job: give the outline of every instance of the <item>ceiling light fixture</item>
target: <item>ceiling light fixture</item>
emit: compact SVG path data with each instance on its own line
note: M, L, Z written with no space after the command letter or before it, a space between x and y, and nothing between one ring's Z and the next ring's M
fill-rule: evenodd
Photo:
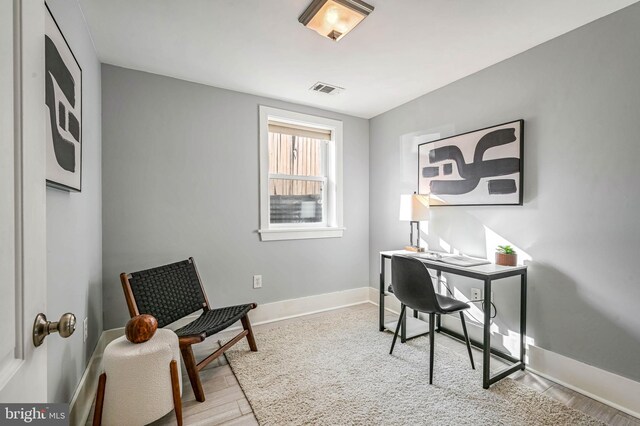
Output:
M299 18L299 22L321 35L336 41L338 41L354 28L374 10L374 7L360 0L313 0L309 6L302 14Z

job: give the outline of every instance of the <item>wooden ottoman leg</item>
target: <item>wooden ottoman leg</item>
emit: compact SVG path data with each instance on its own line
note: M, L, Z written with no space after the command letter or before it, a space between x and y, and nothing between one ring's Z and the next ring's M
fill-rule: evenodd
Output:
M251 351L257 351L257 347L252 329L248 316L249 315L245 315L241 320L244 329L248 332L247 336L247 340L250 347Z
M185 345L180 348L185 365L196 400L200 402L205 402L205 396L203 388L200 379L197 365L192 349L191 345Z
M106 381L106 375L107 374L103 373L99 376L99 380L97 392L94 413L93 422L93 426L99 426L101 425L104 400Z
M183 423L182 418L182 405L180 391L180 381L178 375L178 368L176 359L170 362L170 368L172 385L173 399L176 418L178 426L182 426Z

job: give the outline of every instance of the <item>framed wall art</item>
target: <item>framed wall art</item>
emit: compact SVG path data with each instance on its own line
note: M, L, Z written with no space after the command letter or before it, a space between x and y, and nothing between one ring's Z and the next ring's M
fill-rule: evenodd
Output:
M523 145L524 119L441 139L421 144L418 149L419 163L419 179L418 186L420 194L430 194L430 204L435 206L506 205L523 205Z
M46 121L46 175L47 185L69 191L81 191L82 175L82 70L71 49L55 20L48 6L45 18L45 103L47 108Z

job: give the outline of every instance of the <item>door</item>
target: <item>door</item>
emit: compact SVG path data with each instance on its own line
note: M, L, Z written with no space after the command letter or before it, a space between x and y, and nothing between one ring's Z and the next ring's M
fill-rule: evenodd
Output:
M38 312L46 312L46 244L44 88L44 2L36 0L0 0L0 402L47 402L47 372L46 343L36 349L32 342L33 321Z

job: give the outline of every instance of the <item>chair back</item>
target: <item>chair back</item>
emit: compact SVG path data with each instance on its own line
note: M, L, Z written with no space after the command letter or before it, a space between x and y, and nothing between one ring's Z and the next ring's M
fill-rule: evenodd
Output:
M399 255L392 255L392 286L394 295L405 305L412 309L422 312L429 313L436 313L441 310L436 295L431 277L425 265L419 260L415 258Z
M148 314L154 316L158 321L158 326L163 327L175 321L202 309L208 309L209 305L192 257L183 261L128 274L121 274L121 279L130 315Z

